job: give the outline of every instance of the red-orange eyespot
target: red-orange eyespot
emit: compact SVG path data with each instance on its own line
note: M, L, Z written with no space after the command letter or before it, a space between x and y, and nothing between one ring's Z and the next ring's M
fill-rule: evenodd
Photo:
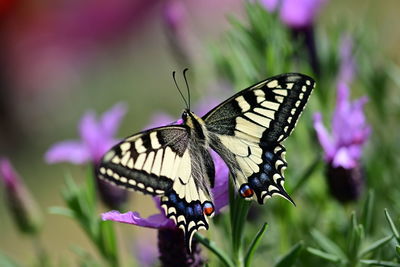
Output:
M205 215L210 216L213 214L215 209L214 208L213 204L209 202L205 202L203 206L203 211Z
M247 184L243 184L239 190L240 195L245 198L249 198L253 196L254 192L252 188Z

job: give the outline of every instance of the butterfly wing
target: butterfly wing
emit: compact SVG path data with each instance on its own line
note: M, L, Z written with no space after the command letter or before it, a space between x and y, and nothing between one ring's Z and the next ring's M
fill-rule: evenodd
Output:
M284 178L283 172L287 165L284 158L285 150L280 143L288 137L293 130L300 115L305 106L315 84L312 78L301 74L289 73L273 77L252 86L236 94L206 114L203 119L209 132L210 145L224 160L229 167L241 195L247 198L256 197L259 203L263 203L265 199L277 194L291 200L283 188Z
M188 248L190 249L192 236L200 228L208 229L207 215L211 215L210 211L213 207L207 185L202 182L208 178L201 175L214 168L209 159L202 149L194 148L189 136L187 127L179 125L156 128L140 133L127 138L115 146L105 154L98 168L99 177L126 189L137 190L147 194L161 196L161 205L165 211L166 216L174 220L178 227L184 231Z

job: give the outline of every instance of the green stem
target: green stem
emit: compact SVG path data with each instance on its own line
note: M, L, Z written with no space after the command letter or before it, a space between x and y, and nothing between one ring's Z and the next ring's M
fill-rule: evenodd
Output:
M225 266L230 267L234 267L235 265L232 261L227 255L227 254L215 245L215 242L211 241L205 237L198 233L196 233L195 236L196 240L197 240L207 248L219 258Z

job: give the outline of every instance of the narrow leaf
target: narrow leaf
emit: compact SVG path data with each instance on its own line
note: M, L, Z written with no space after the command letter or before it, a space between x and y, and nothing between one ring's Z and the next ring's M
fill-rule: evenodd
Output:
M195 236L196 240L200 242L202 244L220 259L223 264L228 267L233 267L235 266L232 260L228 257L226 253L216 246L215 242L211 241L205 237L198 233L196 233Z
M400 246L398 246L400 245L396 246L396 250L398 255L400 256Z
M386 218L396 239L398 243L399 241L400 243L400 237L399 232L394 224L392 219L387 209L384 210Z
M347 258L346 255L340 247L327 237L320 232L314 229L311 233L313 237L320 247L326 251L330 254L336 255L338 257L342 259L346 259Z
M255 251L259 245L261 239L266 231L268 224L266 223L265 222L256 235L249 247L245 257L245 266L247 267L251 266L251 262L253 258Z
M366 248L361 251L360 255L363 256L366 254L370 253L388 243L393 237L393 235L382 238L383 239L378 240Z
M288 267L292 266L295 262L301 251L304 246L304 242L302 241L300 241L292 247L288 253L278 260L278 261L275 265L275 267Z
M75 216L75 215L74 211L68 208L55 206L53 207L48 208L48 212L51 214L67 216L67 217L74 218Z
M339 262L339 257L333 254L328 253L314 248L308 247L307 250L310 253L314 255L324 259L335 263Z
M361 260L359 261L367 265L378 266L395 267L400 267L400 264L395 262L382 261L376 260Z
M367 198L363 207L362 213L362 217L361 222L364 226L367 233L370 231L371 223L372 225L373 210L375 195L373 190L369 190Z

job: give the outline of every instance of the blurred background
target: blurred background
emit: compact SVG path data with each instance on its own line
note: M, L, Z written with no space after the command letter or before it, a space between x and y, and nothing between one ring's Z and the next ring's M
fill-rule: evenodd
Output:
M78 123L85 111L92 110L100 114L119 102L125 102L128 109L117 135L121 138L143 129L157 112L164 112L175 118L179 117L184 105L173 83L171 72L188 67L193 103L209 95L222 97L231 94L225 81L219 77L212 59L212 47L218 47L225 32L231 28L227 18L230 14L239 19L244 17L243 1L193 1L127 0L39 1L2 0L0 7L0 154L10 159L41 207L44 217L44 224L40 239L53 258L68 265L76 255L71 248L77 244L89 251L96 251L73 219L47 213L48 206L64 206L60 191L64 185L65 173L70 173L78 183L81 176L83 181L87 168L66 163L49 165L44 161L44 155L51 145L62 140L79 139ZM389 59L394 64L400 64L399 46L400 42L399 17L400 2L396 0L378 1L351 0L326 1L318 17L319 27L327 31L333 27L339 27L343 24L362 28L373 36L383 61ZM0 201L0 251L14 258L29 261L35 254L31 240L17 231L4 202ZM121 247L124 255L133 254L135 243L133 236L153 236L155 241L155 232L125 225L118 225L119 237L124 236ZM130 193L129 209L139 211L144 215L152 214L156 210L149 197ZM398 102L398 88L392 86L392 94ZM178 80L184 89L183 80L178 76ZM397 131L391 127L386 131Z

